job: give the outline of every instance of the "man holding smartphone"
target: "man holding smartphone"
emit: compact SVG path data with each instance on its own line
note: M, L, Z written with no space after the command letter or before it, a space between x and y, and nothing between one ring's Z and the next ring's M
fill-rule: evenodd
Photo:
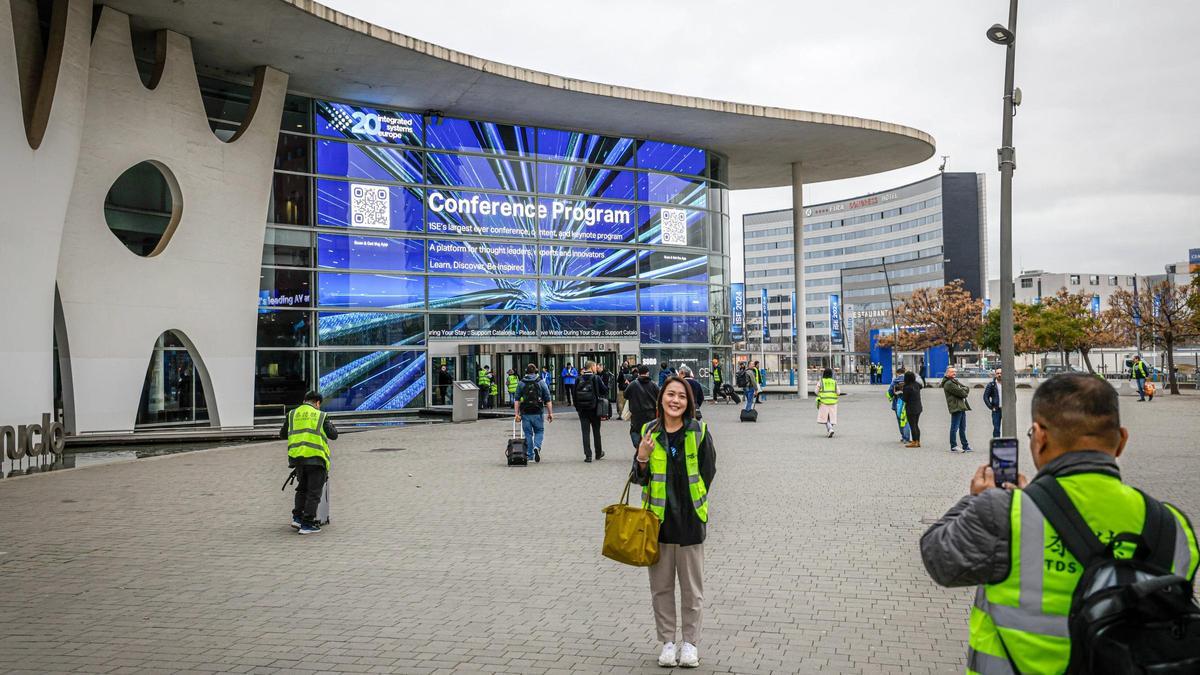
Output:
M969 492L921 537L920 548L926 570L936 583L950 587L979 585L971 615L967 669L972 672L1065 672L1072 656L1068 618L1075 589L1083 575L1084 566L1077 560L1025 489L1029 483L1023 474L1014 473L1015 481L998 486L992 465L979 466L970 482ZM1143 534L1150 505L1139 491L1123 483L1117 459L1124 451L1130 434L1120 423L1117 392L1105 381L1086 374L1069 373L1050 378L1035 391L1032 404L1033 423L1027 434L1038 484L1057 483L1075 510L1105 545L1113 542L1117 533ZM1174 529L1162 554L1171 560L1168 571L1192 583L1200 557L1196 536L1185 515L1166 504ZM994 454L1001 446L1015 448L1018 439L993 439Z

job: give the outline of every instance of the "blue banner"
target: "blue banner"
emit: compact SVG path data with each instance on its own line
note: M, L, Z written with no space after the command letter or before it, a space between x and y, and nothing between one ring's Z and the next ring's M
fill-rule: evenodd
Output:
M745 282L731 283L731 322L730 326L731 340L734 343L745 341Z
M765 287L761 291L761 309L762 339L763 343L770 343L769 315L768 304L768 293Z
M795 291L791 292L791 328L792 338L795 339L798 337L797 317L797 299Z
M1094 295L1091 302L1091 313L1094 318L1099 316L1100 312L1100 296Z
M837 294L830 294L829 299L830 341L833 343L841 344L843 340L841 325L841 311L840 296Z

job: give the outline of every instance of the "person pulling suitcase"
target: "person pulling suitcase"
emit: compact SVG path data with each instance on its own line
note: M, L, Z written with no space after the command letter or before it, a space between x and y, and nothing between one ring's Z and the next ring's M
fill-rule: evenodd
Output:
M317 533L322 530L318 521L318 510L326 483L330 464L330 454L329 441L337 438L338 432L326 413L321 411L323 399L319 392L311 391L305 394L302 404L287 414L280 432L280 437L288 440L288 463L292 470L292 476L297 482L291 526L303 535Z

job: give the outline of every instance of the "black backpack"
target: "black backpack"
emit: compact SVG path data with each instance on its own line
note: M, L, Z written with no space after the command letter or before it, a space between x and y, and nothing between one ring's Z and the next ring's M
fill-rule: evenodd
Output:
M742 369L737 372L735 380L738 387L744 389L748 388L752 386L749 371L745 369Z
M520 393L519 404L519 409L522 414L540 414L543 410L543 402L541 394L541 389L537 380L530 381L526 380L521 383L522 388Z
M1193 599L1193 585L1183 576L1170 574L1177 530L1174 515L1160 503L1142 492L1146 507L1145 525L1141 534L1117 533L1107 545L1102 543L1079 513L1060 484L1050 476L1031 483L1025 490L1060 536L1061 541L1085 569L1074 592L1069 615L1071 650L1068 672L1101 674L1160 673L1200 673L1200 608ZM1114 548L1124 541L1136 545L1135 555L1127 559L1113 557Z
M575 387L575 408L578 409L590 408L596 404L597 399L595 387L596 377L591 373L581 376Z

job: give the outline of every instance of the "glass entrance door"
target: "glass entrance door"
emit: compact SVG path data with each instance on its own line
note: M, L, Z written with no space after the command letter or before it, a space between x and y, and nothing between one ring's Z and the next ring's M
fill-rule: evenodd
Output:
M458 357L435 357L431 359L432 401L432 406L440 406L453 405L453 382L456 378Z

